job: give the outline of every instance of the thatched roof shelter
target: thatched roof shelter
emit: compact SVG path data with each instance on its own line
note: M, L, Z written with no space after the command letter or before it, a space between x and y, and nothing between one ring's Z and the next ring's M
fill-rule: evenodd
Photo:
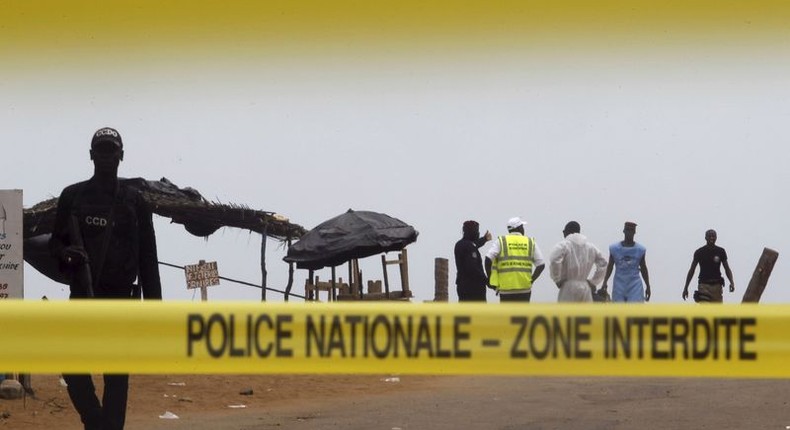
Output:
M171 219L173 223L182 224L189 233L202 237L209 236L222 227L233 227L253 231L281 241L297 239L307 232L301 225L291 223L286 217L272 212L251 209L246 206L207 201L198 191L191 188L179 188L164 177L159 181L149 181L141 178L127 179L127 184L139 189L155 214ZM57 198L52 198L24 210L24 239L52 232L57 204Z
M266 289L277 291L266 286L265 250L267 237L283 242L289 242L297 239L306 233L306 229L300 225L292 223L285 217L273 212L254 210L242 205L211 202L205 199L198 191L191 188L179 188L164 177L159 181L149 181L142 178L123 179L125 185L138 189L154 214L171 219L173 223L182 224L189 233L201 237L208 237L222 227L231 227L244 229L261 234L263 238L261 247L262 297L265 301ZM58 198L52 198L24 210L23 219L24 229L23 236L25 240L24 259L42 273L57 282L67 283L68 279L59 271L57 261L51 256L47 244L53 230ZM288 292L292 282L292 268L289 272Z

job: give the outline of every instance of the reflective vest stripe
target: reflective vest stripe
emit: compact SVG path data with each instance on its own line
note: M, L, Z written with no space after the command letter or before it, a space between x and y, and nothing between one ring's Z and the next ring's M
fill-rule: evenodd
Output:
M498 269L499 274L505 273L516 272L525 272L527 271L522 268L508 268L504 269Z
M504 261L533 261L535 257L531 256L512 256L510 257L506 257L505 256Z

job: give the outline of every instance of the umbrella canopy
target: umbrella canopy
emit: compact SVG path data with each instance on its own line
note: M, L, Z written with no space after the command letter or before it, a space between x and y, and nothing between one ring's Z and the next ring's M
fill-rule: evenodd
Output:
M381 213L366 211L354 211L350 209L347 212L326 221L309 231L290 247L283 261L297 264L297 268L314 270L326 267L333 267L354 259L362 258L390 251L400 250L417 239L418 233L413 227L397 219Z

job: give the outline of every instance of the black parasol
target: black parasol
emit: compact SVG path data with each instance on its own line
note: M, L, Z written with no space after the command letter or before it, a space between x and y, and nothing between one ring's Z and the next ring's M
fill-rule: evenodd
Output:
M385 214L368 211L354 211L350 209L347 212L326 221L309 231L290 247L283 261L297 264L297 268L315 270L325 267L333 267L349 261L391 251L401 250L409 244L416 241L418 233L414 228L398 219Z

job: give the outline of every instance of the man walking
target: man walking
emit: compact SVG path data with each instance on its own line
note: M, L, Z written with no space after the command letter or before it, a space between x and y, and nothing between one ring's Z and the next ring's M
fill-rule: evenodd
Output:
M531 291L532 285L538 278L544 269L545 265L542 254L534 239L526 236L523 229L526 223L517 216L509 220L507 224L508 234L504 236L499 236L487 253L485 261L485 266L489 287L495 289L500 297L500 302L529 302L531 298Z
M563 231L564 239L555 246L550 255L550 276L559 289L558 296L558 302L593 302L593 297L592 293L604 277L607 265L607 260L597 247L588 241L586 237L580 234L580 224L575 221L569 221ZM594 266L595 271L591 279L589 275Z
M646 247L634 241L637 223L626 222L623 229L624 240L609 246L609 261L601 290L606 291L608 287L607 283L614 267L615 275L613 283L612 301L617 302L642 303L649 300L651 296L651 290L646 259ZM644 287L641 280L644 279Z
M693 259L686 280L682 295L684 302L688 296L688 287L698 264L700 268L698 289L694 296L695 301L700 302L706 302L723 303L723 289L724 281L721 275L720 267L723 265L725 272L730 284L729 289L731 293L735 291L735 285L725 249L715 245L717 238L717 234L715 230L710 229L705 234L706 245L696 250L693 255Z
M129 299L136 297L135 280L139 282L143 298L158 300L162 297L154 230L151 212L139 193L126 185L126 181L118 178L118 167L123 158L123 144L120 134L113 128L101 128L92 136L90 155L94 165L94 174L89 180L65 187L59 198L53 232L49 245L52 253L60 262L61 270L71 277L70 299ZM67 390L86 430L120 430L124 427L127 404L128 375L104 375L104 392L101 403L97 397L91 374L63 375L67 385Z
M479 250L487 241L491 240L491 235L487 230L484 236L480 237L479 225L476 221L470 220L463 223L462 230L463 237L455 245L454 252L456 267L456 283L459 302L486 302L487 276L483 269L483 263Z

